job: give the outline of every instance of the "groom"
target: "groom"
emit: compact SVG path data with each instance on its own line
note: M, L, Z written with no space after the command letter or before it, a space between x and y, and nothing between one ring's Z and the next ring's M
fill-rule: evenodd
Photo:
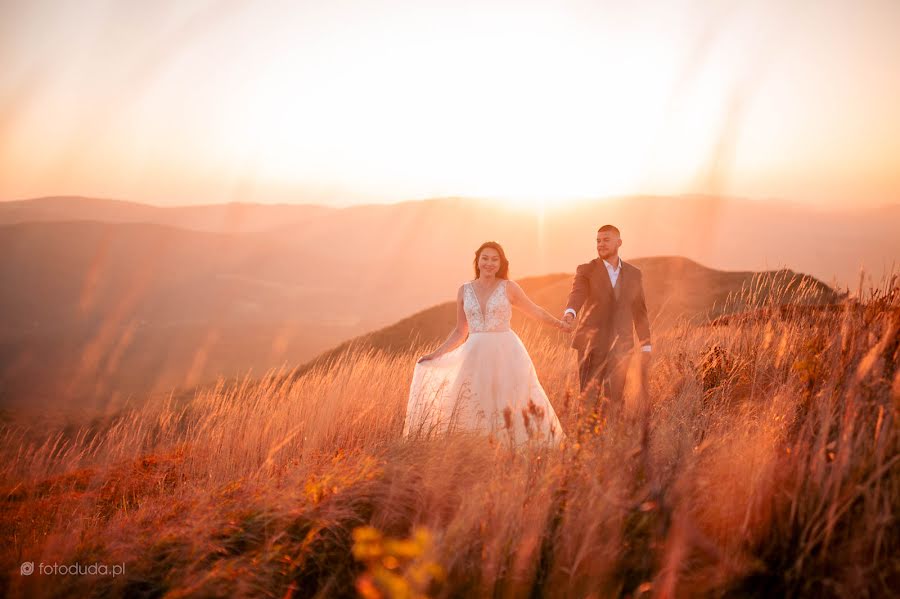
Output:
M598 230L596 239L598 258L577 267L571 291L569 295L563 321L569 325L581 314L574 335L572 346L578 351L580 389L596 392L606 383L608 397L614 410L621 407L629 360L634 350L634 331L636 331L642 351L642 372L646 368L650 355L650 328L640 270L620 259L617 251L622 244L620 232L614 225L604 225Z

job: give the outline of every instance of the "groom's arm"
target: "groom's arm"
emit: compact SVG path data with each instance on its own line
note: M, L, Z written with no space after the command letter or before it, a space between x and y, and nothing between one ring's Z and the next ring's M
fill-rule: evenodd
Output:
M585 265L581 265L576 268L576 273L574 277L571 290L567 300L565 314L571 314L574 318L590 294L590 286Z
M632 312L634 325L643 352L648 352L651 350L651 337L649 320L642 280L642 276L638 276L638 292L632 305Z

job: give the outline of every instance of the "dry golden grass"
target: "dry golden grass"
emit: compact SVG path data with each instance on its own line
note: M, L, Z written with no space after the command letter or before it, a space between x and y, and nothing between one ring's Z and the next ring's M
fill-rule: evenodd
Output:
M754 304L754 289L737 299L752 310L711 326L683 323L654 340L654 362L646 388L631 384L622 417L607 419L584 406L574 388L574 355L561 342L528 329L521 333L570 439L559 451L530 446L517 451L475 435L413 440L399 438L414 357L362 352L295 378L273 372L262 380L202 391L188 405L153 404L76 435L47 431L43 442L33 442L35 431L3 430L0 467L3 586L10 596L311 596L582 597L637 596L881 596L900 588L900 438L896 425L900 409L900 291L890 283L861 301L847 300L838 310L774 309L777 303L804 304L803 288ZM115 577L19 575L23 562L124 564L125 574Z

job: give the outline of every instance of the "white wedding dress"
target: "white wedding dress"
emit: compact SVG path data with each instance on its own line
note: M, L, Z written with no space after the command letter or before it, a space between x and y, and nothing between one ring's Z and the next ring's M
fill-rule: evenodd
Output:
M517 446L531 439L556 446L564 436L557 417L539 381L532 361L519 337L510 329L511 307L506 288L508 282L502 279L487 300L483 312L471 283L464 284L464 307L469 329L468 339L457 348L437 358L416 364L410 390L403 435L416 437L456 431L482 431L506 443L510 438Z

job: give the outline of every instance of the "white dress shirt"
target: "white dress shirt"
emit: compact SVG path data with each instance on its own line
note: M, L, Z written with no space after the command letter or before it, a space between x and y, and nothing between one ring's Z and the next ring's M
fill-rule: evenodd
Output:
M603 261L609 276L612 287L616 286L618 278L621 272L622 264L621 258L619 258L616 266L615 267L610 263L604 259ZM644 345L641 349L645 352L650 352L652 347L651 345ZM577 316L576 311L570 308L565 311L566 314L570 313L574 316Z

